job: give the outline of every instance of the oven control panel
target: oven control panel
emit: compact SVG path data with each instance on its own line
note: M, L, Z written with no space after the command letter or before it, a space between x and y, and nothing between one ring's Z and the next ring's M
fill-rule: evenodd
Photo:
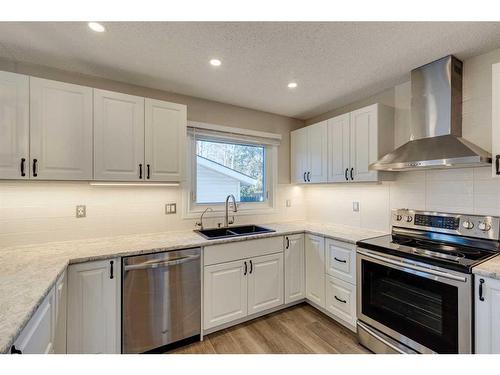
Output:
M392 226L445 233L496 240L500 240L500 218L493 216L470 215L423 211L404 209L396 209L392 211Z

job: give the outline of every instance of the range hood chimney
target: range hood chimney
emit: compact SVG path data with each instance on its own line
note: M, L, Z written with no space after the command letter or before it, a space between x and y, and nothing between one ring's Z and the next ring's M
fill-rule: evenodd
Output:
M491 164L491 154L481 148L462 138L462 62L455 57L450 55L411 71L411 112L410 141L370 165L370 169L375 170L401 171L419 169L458 168L484 166Z

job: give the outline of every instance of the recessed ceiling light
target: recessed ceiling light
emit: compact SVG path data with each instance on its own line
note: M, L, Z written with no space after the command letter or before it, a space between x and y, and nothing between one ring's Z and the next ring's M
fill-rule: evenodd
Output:
M287 86L292 89L297 87L297 83L295 82L289 82Z
M211 59L210 62L211 65L214 66L220 66L221 64L221 60L217 59Z
M94 22L88 22L88 27L92 30L96 32L102 32L106 31L106 28L102 25L100 23Z

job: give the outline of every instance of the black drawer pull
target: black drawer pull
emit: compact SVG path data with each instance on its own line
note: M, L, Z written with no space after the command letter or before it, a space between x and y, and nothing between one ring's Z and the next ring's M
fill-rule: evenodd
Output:
M310 173L312 172L307 172L307 181L310 182Z
M334 257L334 260L341 263L345 263L348 261L346 260L339 259L336 257Z
M347 167L345 170L345 180L348 181L348 175L347 177L348 169Z
M304 182L307 182L306 175L308 173L304 172L304 177L303 175Z
M10 350L11 354L22 354L22 351L16 348L14 344L13 346L12 344L11 351Z
M110 261L110 279L114 279L114 261Z
M248 261L250 262L250 269L249 273L250 275L253 271L253 265L252 260Z
M286 249L288 249L290 245L289 237L287 235L286 240Z
M247 275L247 263L245 260L244 265L244 275Z
M350 175L351 180L353 180L353 168L351 168Z
M147 179L150 179L150 164L147 164Z
M20 171L21 169L21 176L24 177L25 175L25 163L26 159L25 158L21 158Z
M500 175L500 155L496 155L496 159L495 163L496 167L496 174L499 175Z
M342 303L347 303L347 301L345 300L343 300L339 298L336 296L333 297L338 301Z
M142 164L139 164L139 179L142 179Z
M479 299L480 301L484 301L485 299L483 295L483 285L485 281L484 279L480 279L479 282Z
M33 177L37 177L37 164L38 160L37 159L33 159Z

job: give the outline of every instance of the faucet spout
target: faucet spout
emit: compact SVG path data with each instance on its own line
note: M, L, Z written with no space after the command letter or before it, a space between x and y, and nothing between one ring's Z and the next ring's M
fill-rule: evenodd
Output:
M235 223L234 222L234 215L233 217L230 221L229 219L229 215L228 211L229 205L229 201L231 198L233 207L233 212L237 212L237 207L235 198L233 194L231 194L226 197L225 206L225 217L224 226L227 227L231 224Z

